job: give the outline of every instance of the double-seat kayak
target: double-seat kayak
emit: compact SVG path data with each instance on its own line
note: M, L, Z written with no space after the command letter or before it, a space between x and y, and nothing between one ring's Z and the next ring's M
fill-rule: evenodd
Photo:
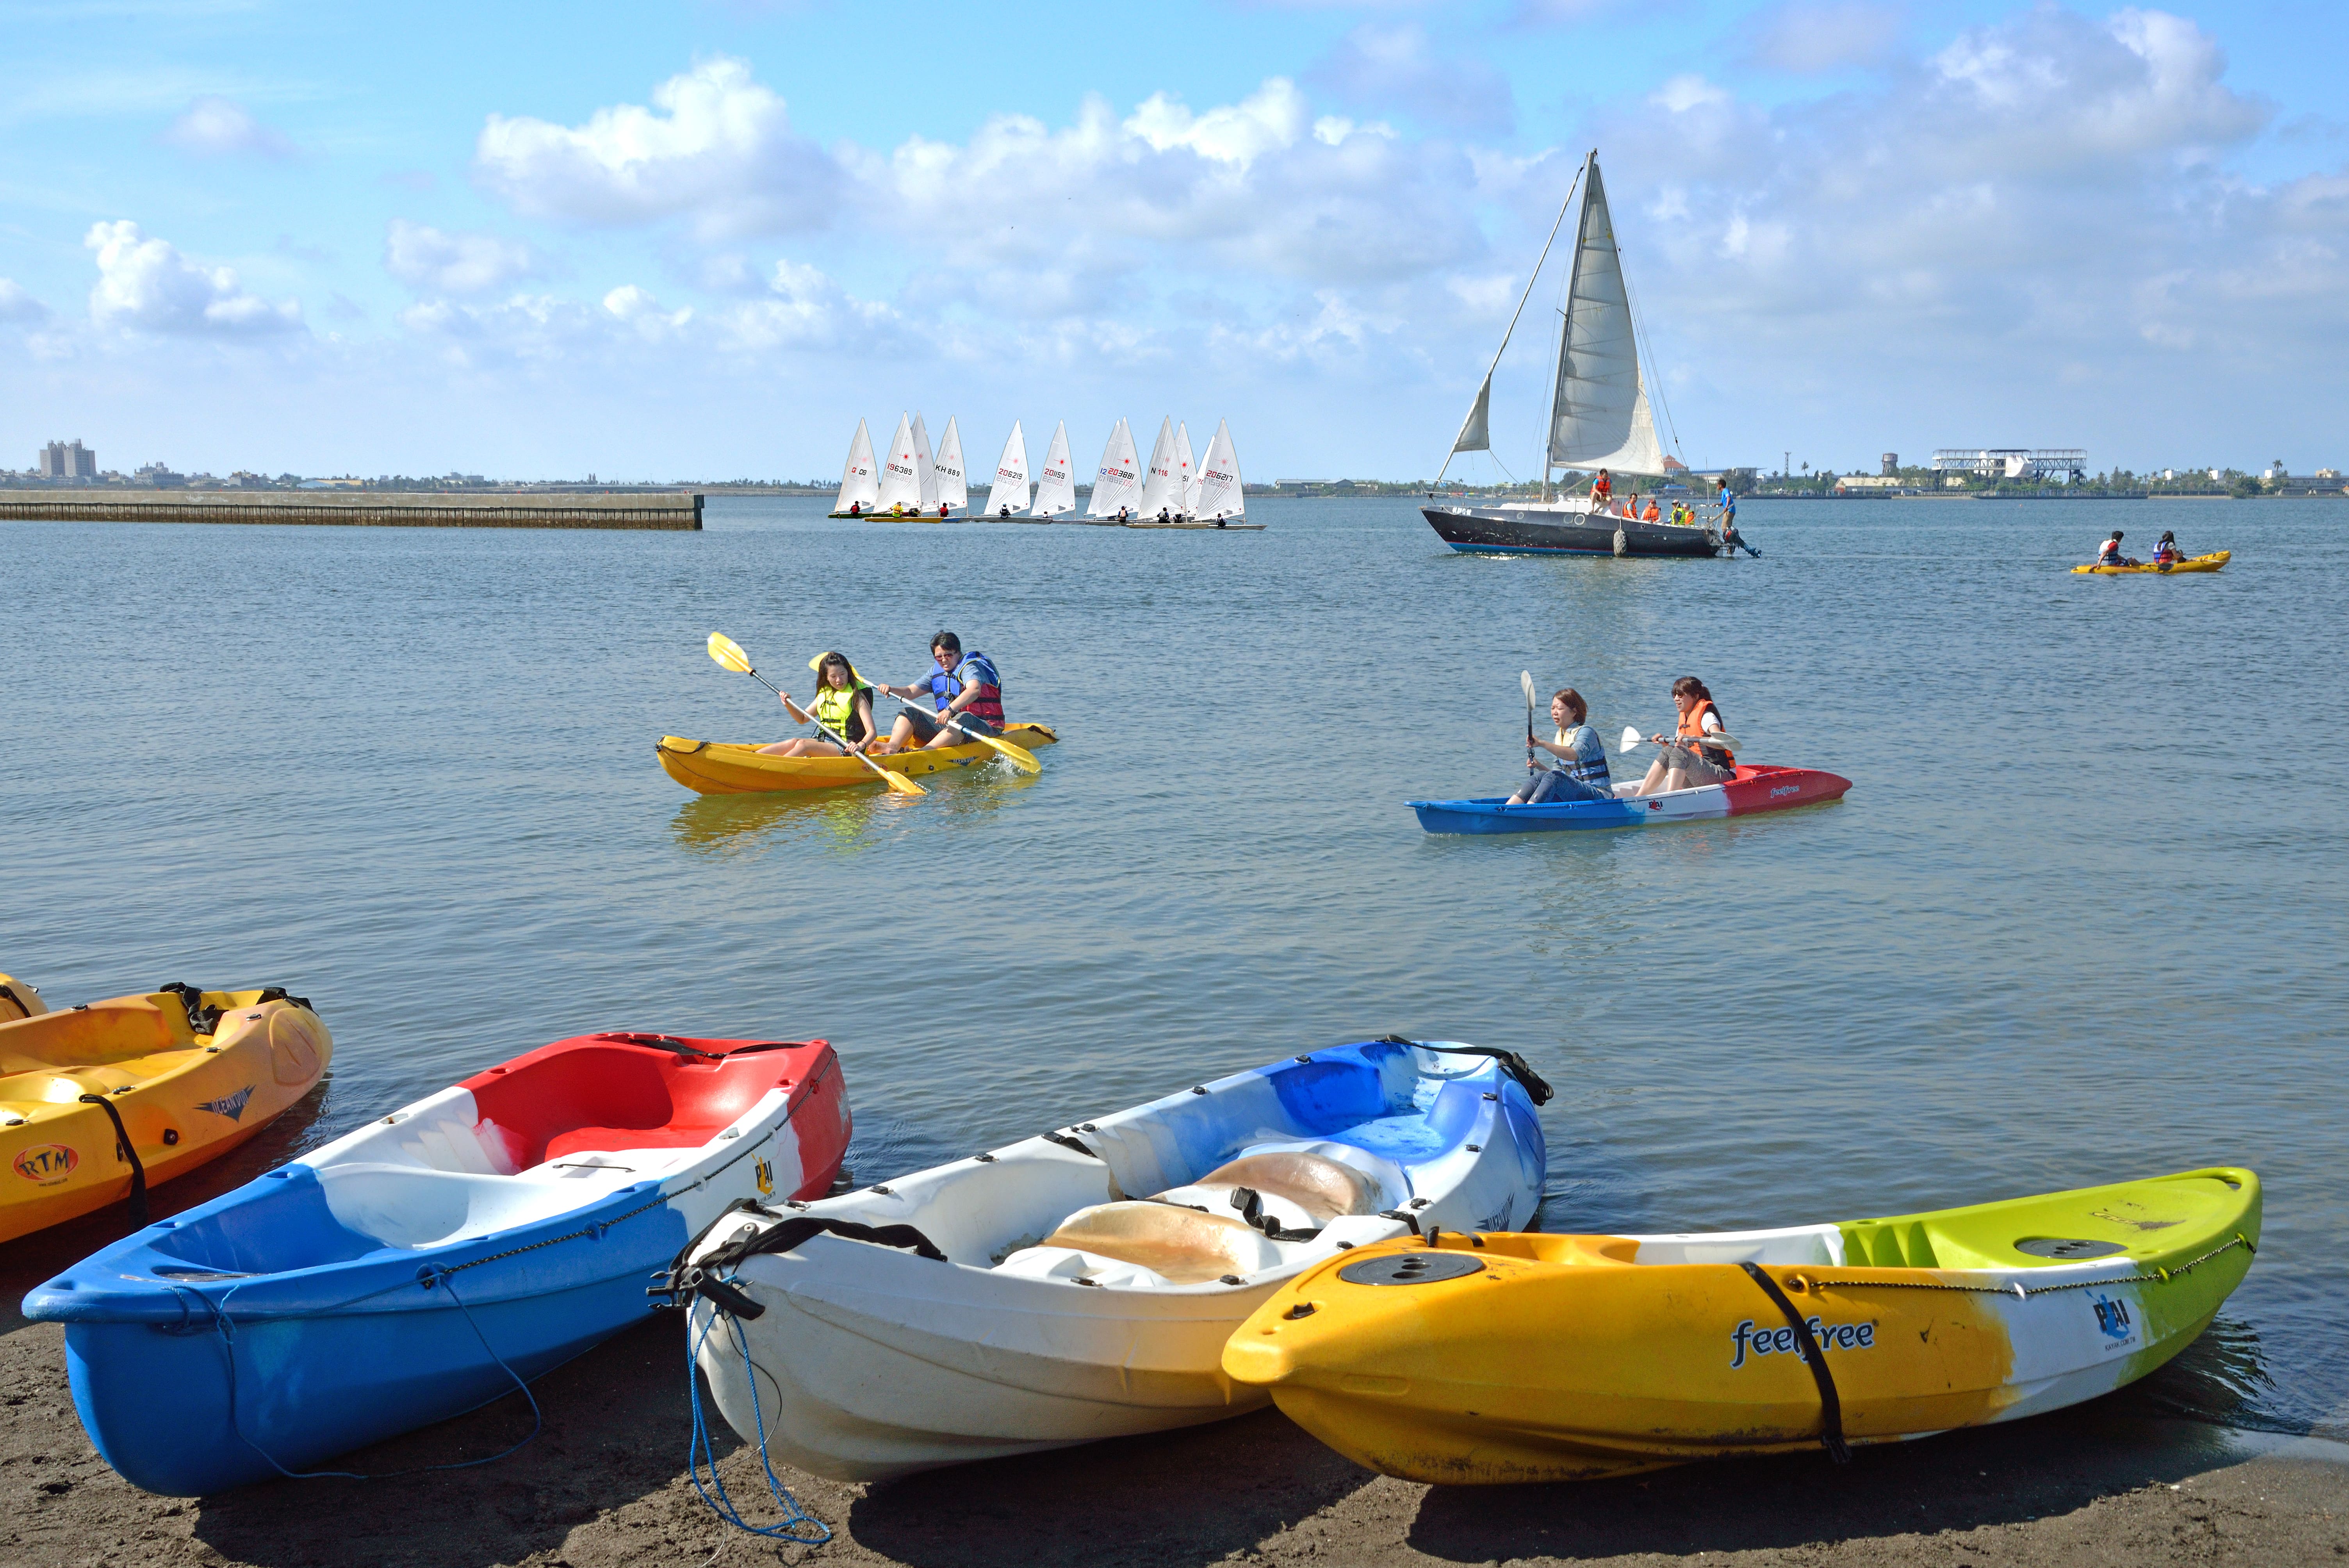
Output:
M1762 1231L1665 1235L1469 1235L1411 1241L1321 1262L1277 1290L1229 1340L1223 1366L1238 1383L1268 1392L1284 1413L1349 1459L1392 1475L1438 1484L1550 1481L1611 1476L1708 1458L1891 1441L2054 1410L2142 1378L2193 1342L2246 1274L2260 1241L2261 1186L2251 1171L2223 1167L1945 1211Z
M1732 780L1642 796L1632 795L1637 784L1627 780L1616 783L1617 799L1511 804L1504 797L1408 801L1424 830L1432 833L1491 834L1643 827L1744 815L1839 800L1851 787L1850 779L1821 770L1739 764Z
M2091 563L2073 566L2074 574L2170 574L2212 573L2222 569L2230 559L2231 552L2222 551L2197 556L2172 562L2149 562L2107 565Z
M1528 1225L1541 1197L1546 1151L1535 1109L1549 1089L1514 1055L1450 1043L1386 1038L1301 1054L834 1199L723 1216L671 1278L690 1308L697 1360L733 1429L776 1459L836 1480L875 1480L940 1466L1217 1420L1264 1405L1263 1391L1234 1383L1220 1366L1225 1340L1247 1315L1300 1270L1401 1235Z
M309 1472L339 1453L485 1404L645 1317L647 1280L731 1202L822 1196L836 1177L851 1129L840 1070L827 1043L706 1039L616 1032L557 1041L426 1097L214 1201L140 1231L36 1288L24 1302L27 1318L63 1322L75 1407L100 1455L134 1485L164 1495L201 1495L281 1473Z
M701 794L769 793L882 784L881 777L855 758L838 756L789 758L761 754L756 743L710 742L667 735L656 744L660 765L674 780ZM992 761L999 754L982 743L877 754L874 759L890 771L916 778L952 769L968 769ZM1027 749L1057 741L1056 732L1041 724L1014 723L1006 727L1000 738Z
M204 991L184 985L51 1011L30 985L0 976L0 1241L10 1240L131 1198L133 1222L143 1223L146 1190L216 1160L250 1139L311 1090L332 1061L332 1036L307 1002L279 988Z

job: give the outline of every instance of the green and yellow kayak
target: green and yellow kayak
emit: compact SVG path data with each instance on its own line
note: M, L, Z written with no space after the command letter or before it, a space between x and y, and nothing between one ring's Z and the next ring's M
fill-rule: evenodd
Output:
M1237 1382L1266 1388L1288 1417L1350 1460L1390 1474L1424 1482L1500 1483L1605 1477L1713 1457L1889 1441L2044 1412L2088 1399L2144 1377L2191 1343L2245 1275L2260 1238L2261 1187L2251 1170L2217 1169L1928 1213L1753 1232L1649 1236L1441 1233L1357 1250L1306 1272L1266 1301L1226 1343L1222 1365Z
M2075 566L2072 570L2075 574L2172 574L2218 572L2230 560L2231 552L2222 551L2166 564L2144 563L2133 565L2106 565L2089 564Z
M757 744L710 742L665 735L656 745L660 766L678 782L701 794L763 793L882 785L882 779L853 757L787 758L760 754ZM889 769L911 778L985 764L999 755L988 746L975 744L885 754L875 758ZM1042 725L1017 723L1007 726L1000 738L1030 750L1057 741L1056 732Z

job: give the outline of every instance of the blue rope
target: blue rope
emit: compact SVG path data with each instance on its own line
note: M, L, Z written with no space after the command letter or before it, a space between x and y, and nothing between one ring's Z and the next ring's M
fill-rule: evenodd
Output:
M692 1408L692 1435L688 1456L688 1476L703 1501L724 1522L750 1534L811 1545L823 1545L833 1540L833 1532L821 1520L806 1512L774 1474L769 1453L763 1411L747 1340L736 1328L729 1331L741 1351L764 1475L773 1498L784 1516L778 1523L761 1528L744 1522L724 1488L709 1438L698 1373L698 1353L721 1313L713 1305L708 1318L688 1334L688 1392ZM706 1460L716 1498L703 1485L699 1468ZM797 1533L803 1523L818 1532L812 1536ZM688 1325L692 1321L688 1300Z

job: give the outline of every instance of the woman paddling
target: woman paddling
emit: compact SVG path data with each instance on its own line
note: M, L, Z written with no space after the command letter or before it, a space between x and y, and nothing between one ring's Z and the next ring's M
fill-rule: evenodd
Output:
M1566 762L1565 769L1544 770L1529 757L1526 766L1536 773L1509 800L1513 805L1615 799L1602 739L1587 723L1587 704L1572 687L1559 689L1553 696L1549 712L1557 731L1553 742L1530 741L1532 746Z
M849 661L840 653L828 651L818 658L818 692L805 709L785 694L779 694L787 711L795 721L818 723L850 743L847 749L825 738L801 738L760 748L761 754L786 757L838 757L864 751L875 735L871 686L856 676Z
M1664 748L1634 794L1640 796L1703 785L1726 783L1734 777L1735 759L1723 722L1704 683L1693 676L1683 676L1672 685L1672 696L1680 715L1676 736L1652 735L1650 739Z

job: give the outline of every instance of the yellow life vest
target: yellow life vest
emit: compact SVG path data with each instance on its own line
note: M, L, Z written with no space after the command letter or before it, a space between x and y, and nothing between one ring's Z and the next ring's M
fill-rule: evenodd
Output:
M864 738L863 727L855 713L857 694L869 689L869 683L854 681L849 688L843 689L825 685L819 691L811 707L818 722L849 742Z

